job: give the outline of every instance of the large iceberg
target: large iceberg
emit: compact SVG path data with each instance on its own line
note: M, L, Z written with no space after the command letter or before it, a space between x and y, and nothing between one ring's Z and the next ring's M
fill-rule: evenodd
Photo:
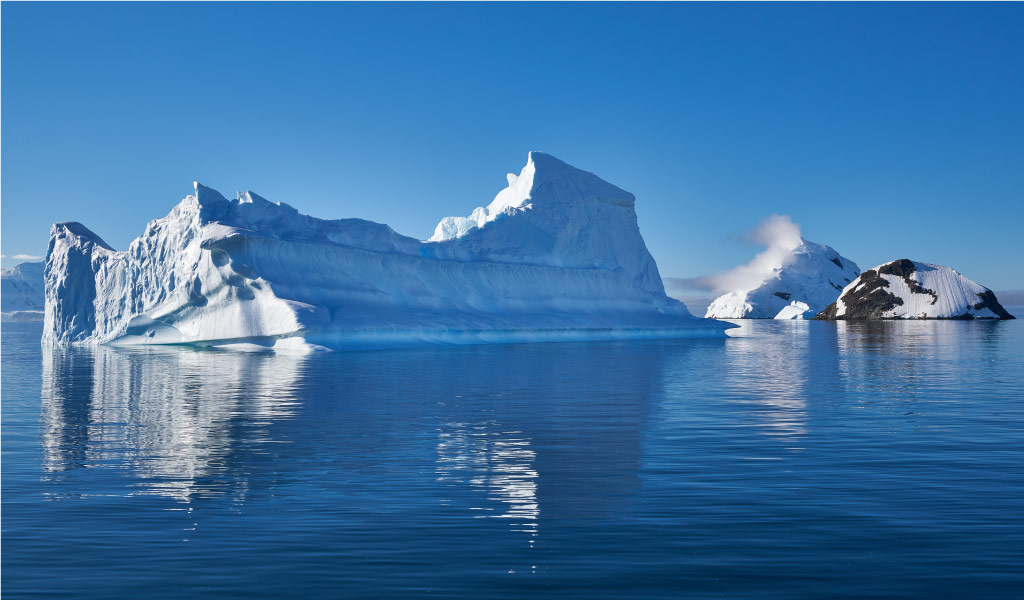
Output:
M939 319L1014 319L999 302L991 290L971 280L949 267L900 259L869 269L844 288L838 299L814 318L821 320Z
M165 217L152 221L126 251L116 251L80 223L54 223L47 254L44 341L57 343L176 344L307 349L540 340L547 341L722 336L728 324L692 317L681 302L667 297L656 265L638 230L633 195L548 155L532 151L520 175L508 175L509 184L486 209L477 209L469 219L446 218L428 242L400 235L385 225L358 219L323 220L304 215L285 203L273 203L247 191L231 201L201 184Z

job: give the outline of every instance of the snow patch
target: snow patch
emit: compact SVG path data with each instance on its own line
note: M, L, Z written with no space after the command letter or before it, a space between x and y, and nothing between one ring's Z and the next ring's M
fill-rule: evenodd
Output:
M815 313L810 308L806 303L798 301L793 301L781 310L773 319L788 320L801 320L807 317L813 317Z

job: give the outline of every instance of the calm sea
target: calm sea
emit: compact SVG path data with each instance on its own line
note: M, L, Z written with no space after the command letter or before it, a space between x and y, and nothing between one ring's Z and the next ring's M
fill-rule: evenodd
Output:
M288 356L179 349L40 349L40 325L4 324L2 335L2 593L4 598L280 598L703 598L1024 597L1024 320L1009 322L746 322L726 340L472 346Z

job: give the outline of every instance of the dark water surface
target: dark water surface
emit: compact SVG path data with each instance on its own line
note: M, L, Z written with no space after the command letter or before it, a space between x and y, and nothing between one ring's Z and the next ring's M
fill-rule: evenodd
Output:
M148 598L199 597L445 598L914 597L1024 597L1024 324L1020 322L902 322L896 323L748 322L728 340L475 346L288 356L180 349L40 349L38 325L4 324L2 338L2 597Z

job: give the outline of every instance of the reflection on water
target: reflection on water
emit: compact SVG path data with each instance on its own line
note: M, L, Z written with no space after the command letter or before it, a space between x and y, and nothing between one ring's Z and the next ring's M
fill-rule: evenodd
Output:
M729 367L741 375L726 378L725 383L731 391L730 397L734 403L747 405L759 419L762 434L793 440L806 434L807 406L807 387L815 383L808 373L812 366L809 356L813 350L807 328L813 324L802 320L756 323L748 321L735 321L742 326L733 332L726 346ZM765 335L766 329L774 335ZM751 330L757 326L756 334Z
M238 465L263 451L262 446L274 442L267 429L271 423L292 417L296 408L295 387L303 358L173 349L126 350L102 347L64 349L45 349L42 358L43 374L41 424L42 467L52 481L60 481L62 474L79 468L100 466L128 471L136 480L125 493L158 494L185 501L195 496L216 495L231 491L243 499L246 488L245 473Z
M3 333L3 593L12 597L452 597L563 597L600 598L647 597L1019 597L1024 559L1024 323L936 322L851 323L746 321L728 339L461 347L291 356L191 350L185 348L40 350L39 333L6 326Z
M996 375L1007 359L995 351L1007 329L1005 323L982 321L974 322L952 321L910 321L837 322L836 344L838 352L838 365L845 389L853 394L862 395L870 402L872 393L897 389L905 399L923 399L935 401L944 399L949 390L958 390L963 368L982 369Z
M474 506L470 509L481 512L474 518L497 518L508 519L511 530L528 533L532 545L538 533L539 504L537 498L537 471L532 467L537 454L530 448L530 440L519 431L506 431L493 421L473 424L461 423L446 423L439 432L437 467L438 481L454 485L469 485L484 494L488 502L498 502L498 506ZM448 504L448 500L443 498L442 503Z
M275 486L278 469L272 462L287 456L311 462L327 461L340 471L339 479L358 489L376 466L419 458L420 440L433 433L434 480L446 489L436 491L434 501L452 511L464 511L475 519L499 519L532 545L540 532L541 490L548 490L546 511L555 518L605 515L638 491L643 429L651 400L659 394L665 349L655 344L555 345L465 348L295 356L169 348L132 349L99 347L45 349L42 356L41 463L50 498L84 497L94 493L79 476L85 470L102 469L123 474L122 495L159 495L181 501L228 495L236 503L245 502L250 491ZM677 366L684 364L690 348L681 345L668 352ZM535 444L558 446L559 451L539 456ZM431 433L421 428L424 421L435 423Z

